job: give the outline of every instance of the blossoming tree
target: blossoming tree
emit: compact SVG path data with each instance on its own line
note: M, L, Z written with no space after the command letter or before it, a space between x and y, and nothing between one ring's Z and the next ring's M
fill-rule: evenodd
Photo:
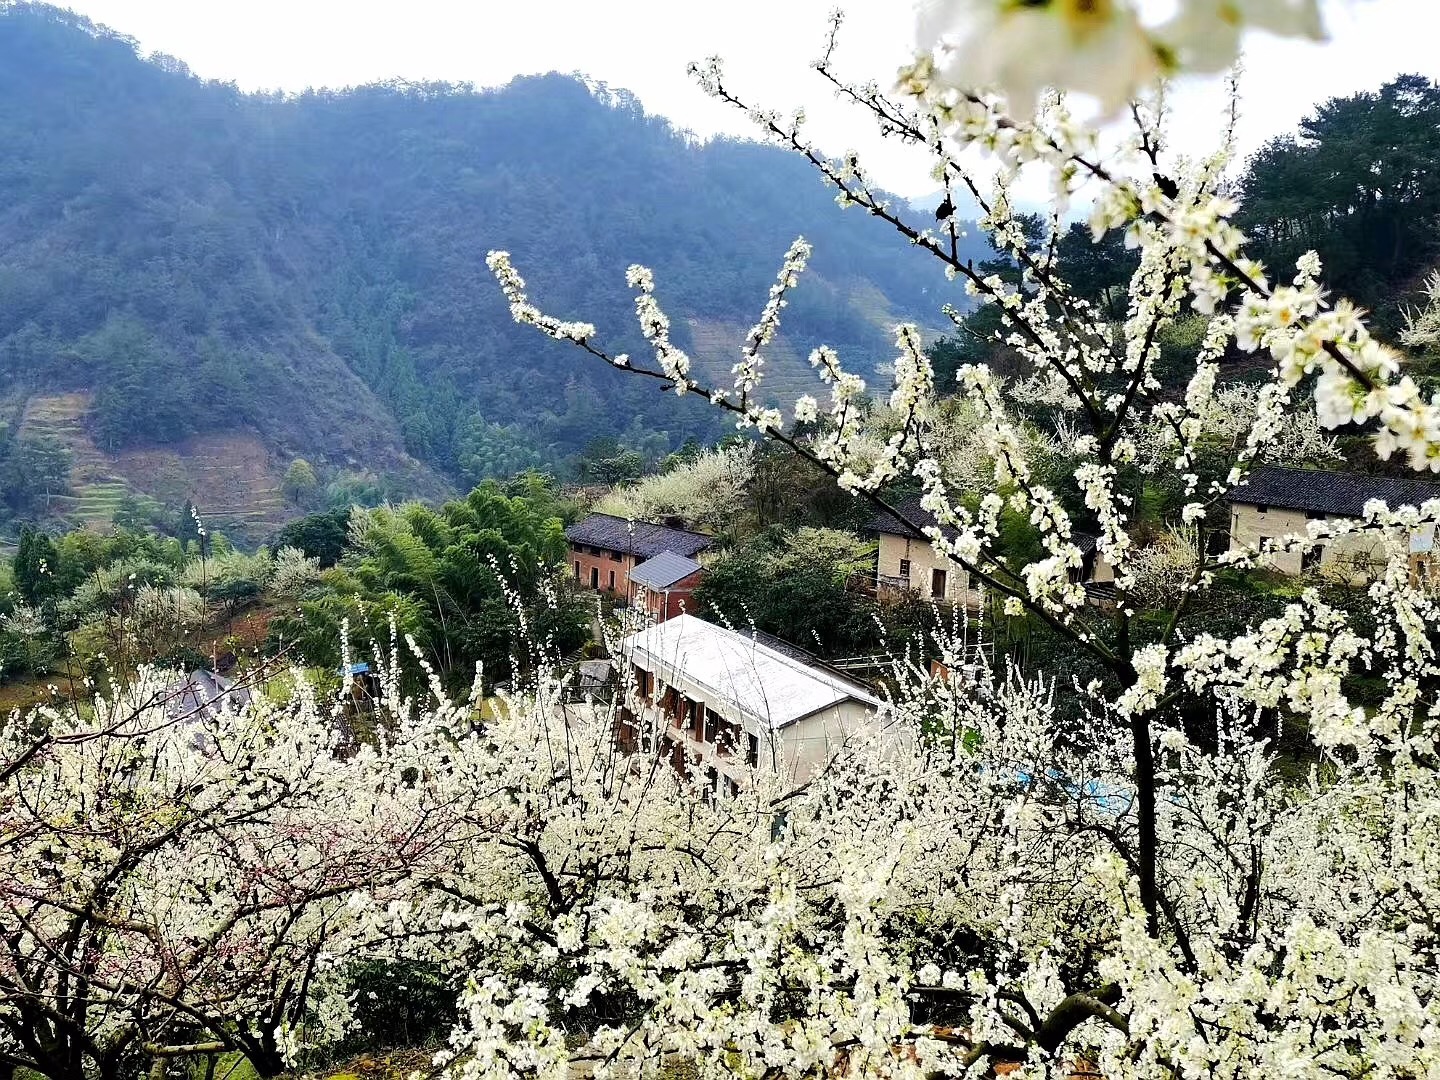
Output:
M240 709L198 708L196 699L177 696L156 672L144 670L124 691L79 708L44 710L6 724L0 755L0 1062L59 1080L133 1075L158 1061L240 1050L264 1076L281 1072L301 1047L323 1046L345 1034L349 1014L342 967L363 946L394 937L386 905L408 895L408 883L457 836L433 788L410 779L434 754L433 734L447 713L428 713L428 726L396 726L391 741L347 756L338 754L337 726L329 710L304 691L279 708L257 701Z
M1426 1074L1437 1062L1433 829L1436 602L1410 581L1409 534L1440 517L1440 500L1416 507L1367 506L1362 518L1218 554L1209 540L1230 494L1256 463L1296 454L1292 410L1310 407L1321 430L1370 425L1377 455L1440 470L1440 410L1401 369L1401 355L1372 337L1355 306L1325 295L1316 256L1269 269L1248 258L1224 188L1235 109L1214 155L1190 162L1167 151L1162 92L1138 93L1157 73L1229 63L1242 25L1318 36L1318 7L1307 0L1222 4L1186 0L1173 22L1150 27L1129 3L967 1L926 5L921 48L891 94L838 73L833 30L816 71L889 136L930 151L937 183L977 200L992 243L1020 269L1018 282L980 271L959 256L958 221L915 222L871 183L854 153L833 160L807 141L802 122L746 103L714 60L693 69L702 87L811 162L846 206L860 208L942 265L975 299L1001 307L1006 343L1030 364L1026 393L1058 405L1083 510L1098 523L1097 550L1115 569L1116 605L1097 611L1076 579L1075 509L1032 468L1021 408L985 365L963 365L952 388L972 409L994 477L988 491L957 490L935 440L936 386L916 327L898 326L884 439L874 439L864 381L822 344L810 356L830 399L798 398L789 417L764 394L765 353L810 252L796 240L726 386L703 384L671 337L652 273L637 265L627 273L653 363L606 350L597 327L544 314L503 251L489 257L515 318L619 368L707 398L746 427L787 445L903 520L885 494L896 482L918 483L934 522L910 522L1015 614L1034 618L1104 673L1082 685L993 682L969 694L918 683L893 709L923 731L950 715L952 756L848 754L798 798L715 810L688 884L675 868L634 870L559 911L552 949L587 991L623 984L642 1006L596 1043L613 1060L675 1051L754 1076L850 1068L881 1073L953 1073L1024 1062L1038 1071L1096 1062L1106 1076ZM1377 626L1364 632L1315 590L1233 635L1215 634L1197 614L1218 573L1256 569L1276 550L1310 550L1355 530L1373 533L1382 564L1368 592ZM563 1060L556 1001L538 984L492 970L470 990L463 1046L481 1074ZM1062 214L1083 198L1096 238L1118 229L1140 256L1118 326L1068 289L1054 255ZM1164 590L1145 589L1127 470L1156 447L1182 480L1184 500L1173 524L1193 534ZM1272 363L1241 436L1211 433L1227 356L1264 352ZM1161 331L1187 313L1206 321L1181 387L1165 386L1156 371ZM1032 244L1012 209L1017 177L1045 170L1056 198L1048 236ZM751 815L739 843L757 845L785 886L760 898L726 878L746 857L723 842L734 818ZM1082 122L1056 86L1097 95L1106 115L1131 96L1129 136L1113 142ZM1002 514L1027 517L1043 554L1018 565L1001 546ZM1283 768L1273 744L1282 723L1307 730L1309 776ZM1055 723L1051 693L1080 701L1087 721L1076 731ZM1351 678L1371 670L1385 679L1378 700L1356 700ZM1220 474L1201 476L1196 456L1233 447ZM968 167L972 147L989 153L993 182Z
M543 663L500 703L448 699L416 646L427 698L400 699L400 647L374 659L386 686L374 745L339 740L333 711L302 684L286 703L178 714L145 675L117 699L7 720L0 743L0 1063L62 1080L125 1075L195 1055L238 1049L269 1075L351 1026L345 971L358 960L423 961L460 979L459 1013L443 1062L460 1077L565 1076L580 1062L608 1073L654 1075L678 1058L715 1077L1064 1075L1085 1070L1109 1077L1423 1077L1440 1069L1440 757L1436 720L1435 599L1410 579L1408 532L1440 517L1440 507L1367 507L1362 518L1220 555L1205 540L1225 499L1257 461L1326 449L1311 427L1286 420L1303 406L1322 429L1370 424L1378 453L1432 469L1440 459L1435 410L1350 305L1324 295L1315 258L1269 270L1247 259L1220 188L1226 152L1189 164L1168 155L1155 102L1133 105L1134 136L1105 146L1044 83L1124 96L1172 63L1210 66L1229 38L1192 38L1205 14L1305 32L1309 0L1182 1L1178 23L1149 26L1123 1L967 2L926 8L934 39L902 73L898 97L840 78L828 47L818 71L889 133L933 152L938 182L979 199L988 231L1021 272L1005 281L959 259L955 221L914 224L869 183L852 154L834 162L805 141L801 121L746 108L770 135L808 157L849 204L894 229L1004 315L1008 342L1030 365L1022 391L979 364L961 367L953 391L978 435L958 449L916 328L900 327L887 408L872 408L862 380L823 345L811 357L830 398L800 397L788 417L765 394L765 354L810 250L796 241L726 386L703 386L671 337L648 270L628 273L653 364L606 351L596 327L544 315L503 252L490 257L516 317L609 363L713 403L882 505L901 480L922 488L932 542L1012 610L1039 622L1099 674L988 672L941 632L948 682L901 661L876 726L850 739L803 785L758 770L731 796L707 795L652 754L620 754L607 706L573 702ZM1097 234L1121 228L1140 256L1118 326L1068 290L1048 241L1030 242L1010 207L1018 173L1048 169L1059 199L1089 198ZM1380 562L1366 594L1370 628L1316 589L1223 633L1206 597L1280 548L1306 550L1354 529L1373 533ZM1146 554L1126 470L1169 463L1186 494L1170 525L1185 542ZM1079 506L1099 524L1098 548L1116 569L1116 604L1097 609L1073 579ZM1158 334L1188 310L1206 324L1179 388L1157 374ZM1272 367L1236 432L1221 369L1233 353L1267 354ZM1001 519L1028 521L1039 555L1018 561L1005 546ZM966 170L960 151L979 144L1000 166L993 184ZM716 64L696 71L712 94L741 105ZM1035 68L1022 58L1046 40L1078 47ZM1303 752L1276 748L1280 730L1303 732ZM1130 60L1097 84L1097 56ZM1358 697L1355 676L1381 675L1379 693ZM1061 459L1080 502L1057 490ZM978 62L991 88L961 82Z

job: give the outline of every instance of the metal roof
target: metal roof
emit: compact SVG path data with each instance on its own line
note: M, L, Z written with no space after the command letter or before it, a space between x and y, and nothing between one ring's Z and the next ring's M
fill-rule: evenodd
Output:
M814 667L744 635L685 613L626 638L622 644L623 655L657 673L662 681L681 686L690 683L741 715L776 730L851 700L874 709L880 700L872 693L821 668Z
M225 710L238 711L251 703L251 691L244 686L238 687L229 679L204 669L196 669L184 678L173 683L162 692L167 716L173 719L210 717Z
M703 569L699 563L687 557L665 550L630 570L630 580L640 584L651 590L661 591L670 588L685 578Z
M632 554L648 559L666 551L689 557L710 547L713 539L706 535L679 528L629 520L610 515L595 513L567 528L565 534L570 543L592 546L606 550Z
M1231 491L1231 503L1271 506L1344 517L1361 517L1366 504L1373 500L1383 501L1392 509L1405 505L1419 505L1428 500L1440 498L1440 485L1417 479L1278 467L1260 467L1252 470L1246 481Z

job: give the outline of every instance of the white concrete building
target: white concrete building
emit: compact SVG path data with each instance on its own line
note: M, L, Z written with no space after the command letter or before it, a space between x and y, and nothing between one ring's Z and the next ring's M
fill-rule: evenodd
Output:
M664 755L677 770L700 776L723 793L742 785L747 767L769 767L797 780L805 779L824 763L831 752L848 736L872 723L880 701L869 689L785 643L731 630L686 613L625 638L619 660L632 685L629 707L620 710L616 739L626 752L651 751Z

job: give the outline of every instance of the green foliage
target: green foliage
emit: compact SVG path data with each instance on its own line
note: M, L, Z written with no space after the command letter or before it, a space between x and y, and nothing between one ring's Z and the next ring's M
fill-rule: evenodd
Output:
M296 458L288 467L282 481L282 490L287 498L294 502L303 502L312 496L318 488L318 478L312 465L303 458Z
M874 515L868 504L841 489L832 477L785 447L767 442L756 447L751 478L748 487L749 502L756 524L762 528L777 525L793 528L808 524L830 528L861 529Z
M13 513L18 515L43 510L48 496L69 492L70 451L52 437L17 439L0 452L0 501Z
M588 613L561 571L566 549L561 519L549 512L554 506L542 481L530 480L543 496L534 502L522 495L507 495L500 486L490 481L436 510L417 503L357 512L351 524L351 541L339 563L323 575L321 586L301 600L299 613L276 620L275 637L297 645L308 662L334 670L340 662L341 625L348 619L350 639L362 656L376 643L388 652L392 617L400 635L410 635L443 680L469 683L478 662L492 681L528 664L530 656L517 654L517 648L543 648L566 655L588 638ZM522 621L529 639L522 642Z
M16 588L22 599L28 604L39 607L58 597L62 591L56 573L58 562L56 549L49 536L44 533L27 527L21 530L18 549L11 565Z
M357 1032L356 1049L426 1046L441 1041L454 1020L457 986L436 967L416 962L396 963L368 962L356 966L350 975Z
M330 567L340 560L348 534L349 507L343 507L307 516L288 523L277 534L270 546L277 551L285 547L297 548L307 556L317 559L322 567Z
M374 507L402 498L401 487L391 480L368 471L342 473L325 486L324 502L333 510L348 514L351 507Z
M560 75L523 78L500 90L397 83L284 97L242 94L232 85L200 82L177 64L137 58L133 42L52 7L19 3L0 8L0 198L8 212L0 263L0 379L21 377L55 387L96 386L92 431L104 448L245 428L320 467L355 462L410 483L417 458L467 484L533 467L567 467L595 438L610 437L652 462L693 434L708 442L723 433L723 422L699 401L670 399L604 365L579 366L567 350L514 325L483 261L488 248L512 250L545 307L594 319L616 347L644 356L624 269L635 261L654 266L679 345L691 345L690 316L743 339L786 247L800 231L816 244L812 270L786 310L786 329L800 349L823 340L853 357L889 357L888 324L898 319L934 320L934 296L944 279L858 215L836 215L831 194L802 162L776 148L723 138L700 144L640 108L635 98Z
M794 531L772 526L749 543L736 548L711 563L695 594L696 604L711 618L741 626L749 625L827 657L873 651L879 639L874 617L878 609L863 594L846 588L853 574L873 575L874 545L847 532L806 526Z
M1433 240L1440 217L1440 84L1419 75L1403 75L1377 90L1329 100L1301 123L1299 134L1274 139L1253 156L1239 187L1243 207L1238 220L1275 276L1288 277L1298 255L1313 248L1323 257L1327 286L1374 309L1382 330L1398 323L1397 297L1435 257Z
M1123 230L1111 230L1097 243L1093 238L1087 225L1075 221L1059 238L1056 253L1061 275L1077 295L1094 305L1112 322L1124 317L1128 303L1128 283L1138 265L1138 252L1125 248Z
M577 477L583 482L612 486L639 478L644 470L644 457L636 450L624 447L614 437L607 436L593 439L581 454L576 467Z

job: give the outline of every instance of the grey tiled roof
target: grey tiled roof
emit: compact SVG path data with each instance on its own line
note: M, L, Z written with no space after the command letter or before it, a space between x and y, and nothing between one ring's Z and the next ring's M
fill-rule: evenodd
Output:
M653 590L663 590L669 588L702 568L700 564L689 558L670 551L663 551L637 566L629 573L630 580Z
M906 524L894 515L883 511L874 517L870 524L870 531L907 537L911 539L927 539L924 534ZM923 508L919 497L911 497L891 504L909 521L921 526L935 525L935 516ZM1098 538L1091 534L1077 532L1072 533L1072 541L1085 557L1095 553ZM959 535L958 530L952 527L945 527L942 531L947 538L953 540Z
M184 678L168 686L163 693L163 700L168 718L177 719L210 717L228 707L237 711L251 702L251 691L245 687L236 687L232 681L205 669L197 669Z
M635 555L647 559L666 551L690 557L711 547L712 537L687 530L641 522L633 522L614 516L596 513L567 528L564 533L572 545L583 545Z
M870 530L875 532L906 537L912 539L925 539L924 534L889 512L880 512L870 522ZM907 521L923 527L936 524L935 516L922 507L920 497L914 496L890 502ZM958 535L958 531L948 527L943 530L945 536L952 539Z
M1440 498L1440 485L1416 479L1279 467L1262 467L1252 470L1246 482L1233 490L1229 498L1232 503L1269 506L1346 517L1359 517L1369 500L1383 500L1391 509L1404 505L1418 505L1428 500Z

